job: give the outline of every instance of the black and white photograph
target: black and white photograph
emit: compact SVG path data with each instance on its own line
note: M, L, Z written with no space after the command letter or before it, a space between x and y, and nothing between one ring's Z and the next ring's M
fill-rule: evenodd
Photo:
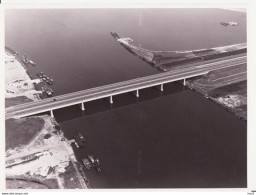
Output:
M247 23L248 8L244 7L178 7L86 8L31 8L24 6L18 9L8 7L4 11L4 26L5 40L4 44L5 106L5 188L10 190L25 189L185 189L240 188L244 189L248 188L247 117Z

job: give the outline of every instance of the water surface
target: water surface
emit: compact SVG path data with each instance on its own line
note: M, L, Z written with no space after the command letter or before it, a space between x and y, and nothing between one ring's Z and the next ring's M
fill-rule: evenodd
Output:
M140 91L140 98L136 99L133 94L125 94L114 97L114 105L110 105L106 100L98 100L86 104L86 109L83 113L77 105L55 111L55 115L67 138L72 139L75 134L83 133L87 141L84 149L73 148L79 162L89 154L93 154L100 159L102 166L102 173L98 174L93 170L87 170L86 174L94 188L185 188L246 187L246 124L220 107L178 83L165 85L164 94L154 87ZM53 89L56 95L67 93L157 73L155 69L128 52L115 41L110 34L111 31L116 32L122 37L131 37L135 44L148 49L161 50L185 50L215 47L246 42L246 14L218 9L100 9L56 10L6 10L6 44L20 53L25 53L39 64L37 68L28 67L29 71L34 73L42 71L54 79ZM225 27L219 24L222 21L234 21L240 24L236 27Z

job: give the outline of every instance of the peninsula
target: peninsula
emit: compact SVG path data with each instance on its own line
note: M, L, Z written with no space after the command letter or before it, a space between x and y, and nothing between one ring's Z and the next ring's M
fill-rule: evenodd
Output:
M235 44L226 46L211 48L198 49L186 51L160 51L148 50L132 44L133 40L128 37L121 38L117 33L111 32L111 34L119 44L125 48L129 52L138 57L161 72L168 72L180 70L190 67L194 67L195 69L203 67L207 63L217 62L220 60L226 60L238 57L242 57L247 55L247 43ZM207 74L189 79L186 80L187 86L209 98L233 113L242 119L247 120L247 97L246 82L247 78L246 67L246 63L240 63L235 66L211 71Z

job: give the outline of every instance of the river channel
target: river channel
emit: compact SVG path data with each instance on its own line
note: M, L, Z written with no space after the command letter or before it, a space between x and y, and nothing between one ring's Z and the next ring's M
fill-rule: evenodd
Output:
M71 140L75 134L82 133L87 141L84 148L73 147L77 158L79 162L89 154L92 154L100 159L102 172L98 173L94 170L86 170L86 174L93 188L213 188L246 187L247 154L247 134L246 123L202 96L183 86L178 82L164 85L164 93L156 88L142 89L138 99L132 93L114 96L114 104L110 105L107 100L99 100L84 104L86 109L83 113L77 105L55 111L56 120L60 123L66 137ZM38 10L6 10L6 45L22 54L26 54L37 63L37 67L27 67L31 74L42 71L55 80L52 87L56 95L67 93L158 73L155 69L128 52L113 39L109 32L116 32L122 37L130 37L134 40L134 44L148 49L161 50L185 50L215 47L246 42L246 13L217 9L80 9L76 10L66 9ZM223 21L234 21L240 24L235 27L225 27L219 24Z

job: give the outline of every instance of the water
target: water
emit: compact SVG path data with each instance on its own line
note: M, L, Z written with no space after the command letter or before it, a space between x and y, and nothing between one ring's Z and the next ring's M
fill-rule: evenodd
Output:
M53 90L58 95L94 87L157 73L149 65L129 53L116 42L110 34L111 31L116 32L122 37L131 37L136 45L140 45L145 48L159 50L185 50L215 47L246 42L246 19L245 14L222 10L214 9L118 9L109 10L105 9L93 10L85 10L10 10L6 11L6 44L18 52L27 54L31 58L40 65L37 69L30 69L30 71L39 72L43 71L55 80ZM239 22L239 26L235 27L225 27L219 24L222 21L234 21Z
M93 187L98 188L162 188L225 187L246 187L246 124L221 108L210 102L203 97L183 87L180 83L176 83L165 86L164 94L155 88L142 90L139 97L141 101L137 102L136 97L130 94L114 97L114 104L111 109L107 101L101 100L88 104L84 116L77 106L56 111L57 120L60 121L66 136L70 139L77 133L83 133L86 138L85 148L81 149L74 148L76 155L80 160L88 154L93 154L100 159L102 171L99 175L95 170L86 171ZM73 116L74 112L81 115Z
M142 90L138 99L131 94L125 94L114 97L114 105L110 105L106 100L99 100L86 104L86 112L81 112L77 105L55 111L55 115L61 126L67 138L71 139L76 133L83 133L87 141L84 149L74 149L79 161L88 154L93 154L100 159L102 166L102 173L98 174L93 170L86 171L93 188L104 188L171 187L175 188L184 187L188 188L201 187L246 187L246 123L238 119L215 104L177 83L165 85L164 94L155 88ZM29 67L30 72L38 72L43 71L54 79L53 89L57 95L157 73L154 69L128 52L115 41L110 34L111 31L116 32L122 37L128 36L134 39L134 43L148 49L163 50L183 50L216 47L231 44L246 42L246 14L216 9L116 9L82 10L7 10L6 15L6 44L15 50L26 54L40 65L36 69ZM218 23L222 21L234 21L240 24L236 27L223 27Z

